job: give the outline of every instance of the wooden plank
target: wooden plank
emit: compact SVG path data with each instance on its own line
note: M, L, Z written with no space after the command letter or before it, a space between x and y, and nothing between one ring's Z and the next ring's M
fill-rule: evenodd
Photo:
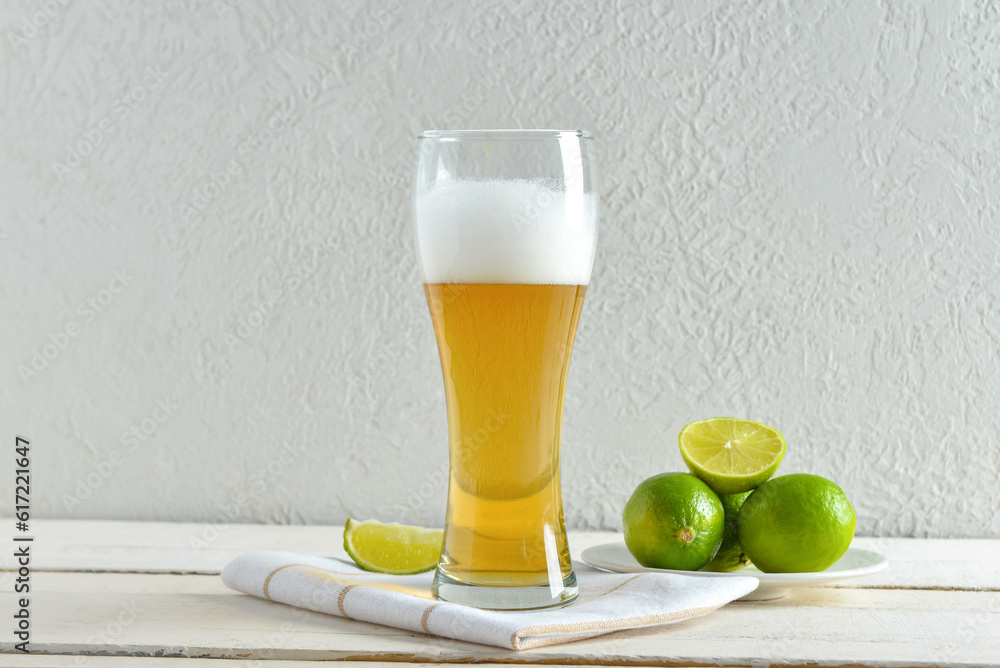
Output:
M156 594L184 595L189 594L239 594L225 586L218 575L122 573L71 572L47 571L32 574L32 593L89 593Z
M99 656L25 654L5 654L0 657L0 665L11 668L86 668L99 666L103 668L140 668L148 666L155 668L226 668L232 664L223 663L217 659L204 658ZM347 663L342 661L302 661L276 660L266 662L266 668L309 668L310 666L335 665L341 668L407 668L416 666L427 668L427 663L417 664L406 662L380 662L360 661Z
M262 549L304 551L313 554L342 555L342 526L274 526L264 525L102 521L94 520L32 520L31 527L34 538L32 567L36 570L86 570L109 571L218 573L234 557L249 550ZM0 568L11 569L14 564L11 555L4 554L0 560Z
M104 668L139 668L149 666L156 668L227 668L233 664L224 663L218 659L208 659L173 657L82 656L78 655L7 654L0 656L0 661L5 668L86 668L90 666L100 666ZM427 668L427 663L368 661L305 661L275 660L266 662L266 668L309 668L313 666L335 666L339 668ZM675 668L700 668L697 666L675 666ZM244 662L239 662L237 666L242 666Z
M704 618L655 629L625 632L591 640L516 653L313 613L231 592L223 587L217 577L132 574L38 573L32 599L33 649L53 653L116 653L217 659L446 661L539 662L569 662L589 664L754 666L763 664L842 666L1000 666L1000 593L984 592L814 588L801 590L779 601L731 604ZM13 594L3 593L0 606L12 605Z
M36 540L33 546L33 569L38 570L71 570L218 573L229 560L249 550L268 549L345 557L341 544L342 526L209 525L184 523L52 520L33 520L32 527ZM1000 591L1000 540L937 540L858 537L855 546L885 554L890 560L890 567L878 574L836 585L843 587L908 587ZM569 532L570 545L575 556L590 546L621 539L621 534L610 532ZM14 565L12 555L6 552L0 559L3 569L11 570ZM0 588L6 576L0 572Z

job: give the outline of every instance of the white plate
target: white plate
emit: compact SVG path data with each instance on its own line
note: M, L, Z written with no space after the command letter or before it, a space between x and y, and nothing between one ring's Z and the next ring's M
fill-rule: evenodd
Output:
M783 597L794 587L829 583L876 573L888 567L888 561L883 555L870 551L851 547L834 565L822 572L802 573L765 573L752 566L728 573L674 570L651 568L640 565L628 550L624 542L620 541L592 547L583 551L581 559L590 566L602 570L620 573L669 573L701 577L729 577L739 575L750 575L758 578L760 583L756 590L745 596L740 600L769 600Z

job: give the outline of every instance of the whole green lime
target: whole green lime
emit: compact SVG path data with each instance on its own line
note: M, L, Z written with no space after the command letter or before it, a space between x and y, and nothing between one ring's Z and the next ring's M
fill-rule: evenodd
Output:
M744 501L749 497L753 490L738 494L724 495L719 497L725 513L725 525L723 539L719 550L711 562L705 566L703 570L719 572L727 572L737 570L750 564L750 560L743 550L739 539L738 522L738 513Z
M738 514L738 526L740 542L744 550L755 566L765 572L818 572L829 568L845 553L852 541L856 524L855 512L842 489L831 481L820 476L805 474L792 474L774 478L762 484L744 502Z
M720 500L705 483L689 473L664 473L647 479L638 485L625 506L623 518L625 542L629 550L639 563L647 567L683 570L699 570L713 558L721 545L724 529L724 510Z

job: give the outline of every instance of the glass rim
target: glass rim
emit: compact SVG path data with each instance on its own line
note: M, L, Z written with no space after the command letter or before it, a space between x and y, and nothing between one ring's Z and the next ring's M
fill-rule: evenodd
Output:
M567 138L594 139L590 132L583 130L533 129L466 129L462 130L425 130L417 138L421 140L435 140L450 141L499 139L510 140L532 140L554 138Z

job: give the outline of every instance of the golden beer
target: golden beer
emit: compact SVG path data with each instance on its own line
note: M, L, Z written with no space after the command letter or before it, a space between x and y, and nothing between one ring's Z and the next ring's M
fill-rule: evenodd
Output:
M554 580L561 582L572 575L561 504L559 454L563 399L574 335L587 287L582 285L454 283L424 284L442 365L447 402L450 446L450 471L448 520L445 530L445 548L438 573L452 581L510 587L546 586Z
M524 610L567 605L579 596L566 539L559 472L563 398L575 331L593 267L597 237L598 199L589 157L591 138L585 132L572 130L461 130L424 132L421 136L413 183L414 240L441 361L447 405L450 471L443 547L431 592L439 600L492 609Z

